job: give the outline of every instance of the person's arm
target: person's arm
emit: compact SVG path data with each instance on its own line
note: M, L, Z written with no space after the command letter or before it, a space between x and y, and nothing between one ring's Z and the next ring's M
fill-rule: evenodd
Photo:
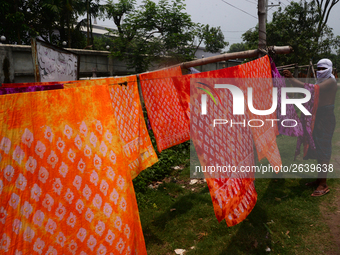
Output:
M283 70L283 74L285 78L289 78L291 80L289 80L292 84L295 87L299 87L304 88L304 83L293 77L292 73L288 70Z

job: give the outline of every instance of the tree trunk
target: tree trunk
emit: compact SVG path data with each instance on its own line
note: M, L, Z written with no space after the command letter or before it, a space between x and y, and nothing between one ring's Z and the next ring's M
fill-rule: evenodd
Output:
M71 48L71 36L70 21L70 12L68 12L67 16L67 20L68 34L68 47Z
M91 0L87 0L87 45L88 47L90 42L89 29L89 1Z

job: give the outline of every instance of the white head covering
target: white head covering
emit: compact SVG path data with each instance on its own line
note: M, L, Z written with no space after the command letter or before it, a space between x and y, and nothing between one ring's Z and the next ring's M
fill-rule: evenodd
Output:
M317 83L320 83L331 77L331 78L335 79L334 75L332 73L332 63L329 59L323 58L325 59L321 59L317 64L317 67L322 67L327 69L323 70L317 71Z

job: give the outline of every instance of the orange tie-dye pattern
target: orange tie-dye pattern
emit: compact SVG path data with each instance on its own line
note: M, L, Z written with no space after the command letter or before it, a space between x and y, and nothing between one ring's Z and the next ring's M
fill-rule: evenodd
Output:
M72 88L86 86L96 86L107 85L107 80L102 78L101 79L97 79L83 80L68 82L70 83L65 83L64 86L66 88Z
M137 76L128 76L126 77L108 78L88 80L74 82L64 85L69 88L87 86L97 86L104 85L109 86L111 104L113 108L114 116L118 129L119 136L120 136L125 156L128 163L128 167L131 171L132 180L133 179L138 176L139 173L149 167L158 162L158 157L152 145L145 123L142 109L139 97L137 81Z
M108 78L107 82L109 86L110 96L116 122L123 147L124 153L128 161L128 167L131 172L132 178L137 177L140 172L158 162L158 158L152 145L145 123L141 104L138 91L137 78L136 76L127 76L129 77L112 78Z
M108 86L90 86L60 90L0 96L0 116L2 120L2 128L0 132L0 195L0 254L19 254L23 255L38 254L60 255L65 254L146 254L146 250L137 207L132 181L123 152L111 104Z

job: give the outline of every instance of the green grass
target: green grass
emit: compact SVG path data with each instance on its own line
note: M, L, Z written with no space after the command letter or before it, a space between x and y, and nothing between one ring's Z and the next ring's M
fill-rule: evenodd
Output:
M310 197L311 190L304 187L305 179L260 179L255 181L258 194L258 201L254 209L245 221L233 227L228 228L225 222L218 223L215 217L208 188L203 184L194 185L170 183L164 183L156 189L147 191L145 204L140 213L148 254L173 254L175 249L180 248L188 250L187 254L264 254L267 246L276 254L304 254L307 250L312 254L322 254L324 250L329 250L333 245L330 240L328 227L322 220L319 205L324 199ZM333 188L340 183L338 179L329 180L329 186ZM331 194L325 199L330 200L334 199ZM190 174L185 169L183 173ZM194 251L189 248L195 246Z
M228 254L326 254L336 249L331 237L329 227L324 220L321 210L323 208L331 212L335 212L340 209L332 205L339 194L334 191L340 187L340 179L329 179L328 184L331 190L329 194L319 198L311 197L312 189L303 185L310 179L256 179L255 185L258 196L257 204L246 220L235 226L229 228L224 221L218 223L215 216L209 191L205 182L189 186L190 178L189 162L186 155L168 163L170 177L163 180L164 176L157 181L163 181L156 189L147 188L137 194L140 215L148 254L175 254L174 249L187 249L186 254L214 254L219 255ZM296 144L296 138L278 136L277 141L284 166L292 163ZM331 162L335 165L335 169L339 172L340 138L340 124L337 125L333 140L333 154ZM337 121L340 121L340 93L338 93L335 112ZM190 144L185 144L186 148L172 148L173 152L168 152L168 156L183 150L188 150ZM186 167L182 170L170 170L172 166L181 164ZM317 163L314 161L303 161L299 156L295 163ZM272 249L270 253L265 251L268 248ZM266 160L259 163L267 164Z

